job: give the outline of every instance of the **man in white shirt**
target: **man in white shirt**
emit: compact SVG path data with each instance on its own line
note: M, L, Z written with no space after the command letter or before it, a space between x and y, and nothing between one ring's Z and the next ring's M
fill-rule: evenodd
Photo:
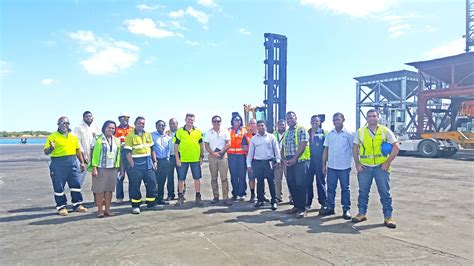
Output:
M277 200L275 191L274 174L274 170L276 167L280 167L281 156L278 142L273 134L267 133L265 123L262 119L257 122L257 127L258 133L251 139L247 159L248 170L257 180L257 201L255 205L256 208L260 207L264 205L264 181L266 177L271 195L271 210L277 210Z
M222 188L222 194L224 202L224 205L231 205L231 202L228 197L229 188L227 175L228 169L228 164L226 151L230 148L230 134L228 130L221 130L221 124L222 118L217 115L212 117L212 123L213 127L206 133L204 141L206 149L208 153L209 167L211 175L211 182L213 194L213 199L210 204L218 204L219 198L218 175L220 175Z
M75 128L73 133L77 136L79 140L80 150L82 154L84 161L86 165L90 162L92 148L96 135L101 134L101 130L97 124L93 124L94 117L90 111L85 111L83 114L83 119L80 125ZM82 188L87 172L89 171L84 171L81 175L79 181Z

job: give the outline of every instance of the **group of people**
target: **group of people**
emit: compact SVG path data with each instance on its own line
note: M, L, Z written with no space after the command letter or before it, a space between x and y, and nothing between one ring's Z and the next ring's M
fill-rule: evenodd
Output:
M294 206L286 212L298 218L303 218L312 206L316 182L317 201L321 204L319 215L335 215L335 199L338 182L341 188L342 218L358 223L367 220L367 208L372 180L375 180L382 205L385 225L390 228L396 227L392 217L392 200L390 192L390 165L399 152L399 145L392 131L378 122L379 114L374 108L367 112L367 125L353 132L344 127L345 119L343 113L335 113L332 118L334 129L328 132L321 129L321 117L315 115L311 117L311 128L307 130L298 123L296 114L290 111L286 115L286 120L279 120L273 133L268 132L265 121L250 120L248 128L244 126L242 117L236 113L232 116L230 128L223 128L221 116L216 115L211 118L212 128L204 134L194 126L195 115L187 113L184 127L179 127L176 118L169 119L169 131L164 120L159 120L155 123L156 131L151 133L144 130L146 118L139 116L134 121L134 127L129 125L130 114L120 113L118 125L112 120L105 121L101 130L93 121L92 112L84 111L82 123L71 133L69 118L63 117L58 118L58 130L47 138L44 148L44 153L51 156L50 175L52 180L57 210L60 215L68 215L67 201L64 191L65 183L69 185L74 212L86 212L81 191L87 170L92 174L92 189L98 210L97 217L113 216L111 209L112 193L116 190L116 201L121 204L124 199L123 183L126 176L129 181L129 196L133 214L139 214L143 201L140 189L142 180L146 188L145 202L148 209L154 209L159 205L165 205L174 199L176 207L185 203L186 179L189 168L194 182L196 206L202 206L201 183L204 152L207 150L213 197L211 204L216 204L222 199L224 206L236 201L244 201L247 194L247 176L250 190L249 200L257 209L267 202L274 211L283 200L282 181L284 175L288 183L289 202ZM351 217L350 176L354 160L359 185L358 206L358 215ZM270 199L265 198L265 178L267 182ZM228 171L231 179L232 191L229 199ZM178 179L177 198L175 192L175 171ZM220 194L218 179L222 180ZM168 191L165 199L165 183Z

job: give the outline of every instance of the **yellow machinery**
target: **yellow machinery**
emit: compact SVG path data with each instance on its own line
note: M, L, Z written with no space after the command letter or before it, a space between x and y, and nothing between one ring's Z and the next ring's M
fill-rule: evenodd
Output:
M249 104L244 104L244 126L248 128L249 122L251 119L262 120L266 121L266 107L262 106L253 106Z
M474 133L464 132L462 132L458 130L458 131L435 132L427 133L422 133L421 136L424 139L436 139L453 140L464 148L470 149L474 148Z

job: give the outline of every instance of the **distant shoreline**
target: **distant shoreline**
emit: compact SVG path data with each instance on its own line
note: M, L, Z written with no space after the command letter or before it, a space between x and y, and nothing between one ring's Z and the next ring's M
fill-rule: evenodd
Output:
M37 139L46 138L49 136L19 136L17 137L0 137L0 139L20 139L24 138L31 139Z

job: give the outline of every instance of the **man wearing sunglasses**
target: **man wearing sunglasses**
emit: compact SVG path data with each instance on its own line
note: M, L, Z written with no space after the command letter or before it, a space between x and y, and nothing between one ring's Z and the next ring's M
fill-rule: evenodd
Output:
M50 135L48 137L44 146L44 155L51 155L50 176L52 181L56 206L59 215L64 216L68 215L67 204L67 199L64 190L65 184L67 183L70 189L73 206L73 211L82 212L87 212L87 210L82 204L83 198L81 192L81 185L79 181L79 178L84 171L85 173L85 163L80 148L78 138L69 131L71 131L69 127L70 123L68 117L60 117L58 120L58 130ZM80 164L79 166L76 157L79 159Z
M222 118L217 115L212 117L212 128L206 133L204 143L205 143L205 147L209 154L208 158L209 162L209 167L211 175L211 183L213 194L213 199L210 204L218 204L219 198L218 176L220 174L222 190L222 196L224 201L224 205L230 205L231 203L228 198L229 186L227 177L228 167L227 155L226 153L230 146L230 134L228 130L221 130L221 124Z

